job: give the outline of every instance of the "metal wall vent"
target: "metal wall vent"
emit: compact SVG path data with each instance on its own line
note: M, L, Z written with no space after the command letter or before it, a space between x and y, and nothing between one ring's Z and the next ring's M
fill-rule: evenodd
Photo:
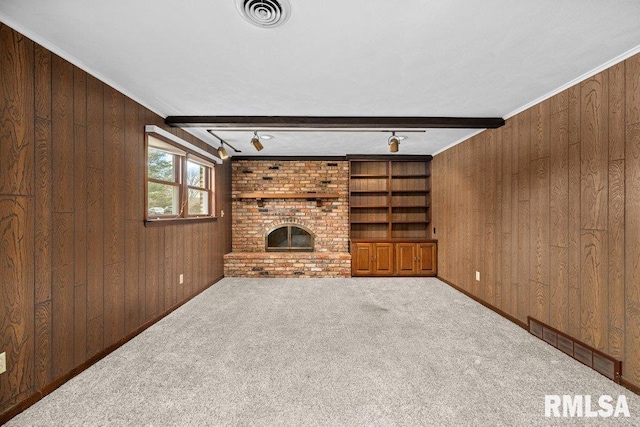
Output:
M243 18L249 22L259 27L266 28L273 28L284 24L289 19L291 7L288 0L236 0L236 7Z

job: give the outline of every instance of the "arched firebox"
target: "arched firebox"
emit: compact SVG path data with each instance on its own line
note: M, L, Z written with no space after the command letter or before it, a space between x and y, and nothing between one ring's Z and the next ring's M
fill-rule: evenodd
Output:
M274 228L266 233L265 244L266 251L281 252L313 252L314 248L314 235L308 228L295 224L286 224Z

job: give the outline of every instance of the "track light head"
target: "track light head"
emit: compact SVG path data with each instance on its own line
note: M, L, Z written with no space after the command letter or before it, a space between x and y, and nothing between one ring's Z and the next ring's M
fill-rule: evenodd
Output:
M392 132L392 136L388 138L389 152L394 153L399 151L400 138L395 135L395 132Z
M222 144L218 149L218 153L220 158L223 159L223 160L228 158L229 156L226 150Z
M253 146L257 151L261 151L264 148L259 139L257 132L254 132L254 137L251 139L251 143Z

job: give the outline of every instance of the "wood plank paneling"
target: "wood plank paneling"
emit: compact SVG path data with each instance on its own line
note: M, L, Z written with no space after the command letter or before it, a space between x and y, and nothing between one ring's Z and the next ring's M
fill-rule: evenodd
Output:
M435 156L432 162L432 180L437 203L433 207L440 229L438 234L441 265L452 267L440 269L440 276L523 321L530 315L550 323L557 328L622 360L625 380L640 386L640 218L640 57L636 55L507 120L512 126L511 152L505 147L504 128L485 131L484 142L495 137L497 149L478 150L478 135ZM492 268L495 273L494 284L484 283L478 289L468 284L479 264L483 277L490 278ZM467 242L473 235L481 239L480 258L470 262L470 248L477 248L478 242ZM495 251L486 251L491 241L491 223L496 226ZM479 176L471 161L480 163L485 186L478 185ZM486 230L476 231L479 215Z
M7 195L33 195L34 147L34 43L13 31L0 22L0 38L4 52L0 57L0 136L0 157L2 161L0 169L0 194Z
M49 384L52 379L51 374L51 363L52 359L51 354L51 328L52 324L51 313L51 301L47 301L36 305L35 310L35 389L40 389Z
M73 347L74 337L74 303L75 299L74 292L74 219L72 213L53 213L53 240L54 244L53 257L52 315L53 322L52 335L52 374L55 379L74 368L74 351Z
M85 283L74 288L74 340L73 344L74 352L74 366L78 366L87 360L86 354L87 350L87 311L86 307L87 297L87 287Z
M73 70L74 88L74 97L73 101L74 123L83 127L86 127L87 123L87 73L75 66Z
M4 302L0 307L0 348L7 353L7 373L0 376L0 414L48 387L53 382L148 321L152 321L222 275L222 247L230 248L230 215L196 228L189 224L146 229L142 221L144 201L144 124L164 125L161 118L83 71L0 23L0 191L0 297ZM230 165L216 167L216 197L230 214ZM173 133L209 151L214 151L210 146L179 129L171 129ZM178 287L177 276L181 271L189 281L188 287ZM191 261L186 263L185 248L191 251ZM165 270L164 260L169 260L169 269Z
M608 133L608 94L606 74L602 73L589 79L581 84L581 187L581 212L582 220L581 225L582 229L601 230L606 230L607 222Z
M530 315L535 318L545 323L549 323L549 287L541 283L534 281L530 281L529 285L530 297L529 295L530 307Z
M125 305L124 290L124 262L106 265L104 268L105 288L105 293L107 296L104 300L104 346L108 347L118 341L118 339L124 336Z
M582 341L604 352L608 352L608 303L607 280L608 264L607 243L604 232L599 230L583 230L581 238L582 246L581 281L581 299L582 307L581 322L582 328L581 335Z
M625 334L625 376L640 383L640 357L628 357L640 354L640 123L627 126L625 152L625 185L626 189L625 208ZM630 79L629 74L635 67L627 67L627 83ZM636 67L636 76L640 75L640 67ZM632 97L631 102L640 99ZM629 95L626 102L630 102Z
M146 260L145 268L146 272L145 281L145 299L146 303L144 320L146 321L158 315L160 311L159 302L159 294L160 282L159 278L160 270L158 253L159 241L159 229L154 227L146 230L145 234L147 251L145 252Z
M621 62L613 66L607 70L608 74L609 95L608 104L608 129L609 151L609 160L617 160L624 159L626 123L625 122L625 63Z
M512 303L511 286L511 268L513 255L511 234L512 230L512 225L511 221L513 217L511 212L513 208L511 203L512 181L512 170L511 155L512 147L511 132L506 130L502 132L502 177L501 181L502 187L501 191L502 195L502 205L501 220L502 228L501 232L502 246L502 259L501 276L500 280L502 287L501 291L500 308L506 311Z
M549 229L549 182L550 178L549 169L549 157L531 161L531 187L530 222L531 226L530 231L531 235L530 240L531 247L530 260L530 280L546 285L549 285L549 244L550 240Z
M42 119L50 121L52 108L51 102L52 92L51 85L52 75L51 77L52 70L51 65L52 55L50 51L35 43L35 69L34 73L35 109L35 116Z
M625 227L625 178L624 174L625 165L624 160L617 160L609 162L608 219L608 285L609 297L608 301L609 309L608 315L609 319L609 354L620 359L624 353L624 335L625 321L624 317L625 283L625 268L624 264L625 256L625 237L624 233Z
M92 237L87 241L87 316L89 323L87 356L91 357L103 348L103 328L102 323L104 307L104 246L103 242L104 226L103 220L104 210L103 172L99 169L87 168L87 234Z
M519 274L518 309L517 313L514 313L520 320L525 321L530 312L529 293L529 279L530 275L529 271L530 263L530 203L527 199L518 203L518 264L517 269Z
M52 238L51 232L52 228L52 205L51 188L52 184L51 161L51 122L37 117L35 123L36 162L35 177L35 250L34 254L35 272L35 296L37 304L50 300L51 296L51 274L52 266L51 262Z
M104 201L105 205L104 218L104 257L106 265L124 262L124 240L125 204L124 147L124 130L105 123L105 134L104 147L105 159L104 182Z
M174 305L176 298L176 279L177 275L175 269L176 248L175 247L175 228L165 228L164 245L165 246L163 263L164 267L164 280L165 296L164 307L168 308Z
M52 57L52 104L56 106L52 112L52 140L53 182L57 183L53 187L53 202L54 212L61 213L72 213L74 209L74 194L75 190L74 171L74 139L73 106L73 66L56 55Z
M626 121L627 125L631 125L640 123L640 80L638 77L640 74L640 55L635 55L625 61L625 99Z
M568 178L569 192L568 203L569 201L568 227L568 253L569 261L568 265L569 303L568 311L569 315L568 324L568 333L572 336L581 339L581 308L580 292L581 282L580 278L581 264L581 254L582 250L580 237L581 231L580 226L581 222L580 213L581 203L580 190L581 186L580 159L580 143L569 145Z
M550 246L550 253L551 258L550 269L550 285L549 283L550 296L549 325L563 332L568 332L568 311L569 297L568 274L568 248L564 247Z
M86 155L86 128L82 126L76 125L74 135L74 163L75 167L74 174L75 191L74 202L74 218L75 274L75 285L83 285L87 283L87 180Z
M103 92L105 86L102 82L90 75L87 75L87 159L86 163L88 168L103 170L104 165L104 96Z
M581 85L576 85L567 90L569 100L568 113L568 127L569 145L579 144L580 140L581 120Z
M549 100L550 106L550 114L555 114L562 111L567 110L569 106L569 97L568 90L565 90L555 95Z
M125 96L109 86L104 86L104 124L124 130L125 119L124 121Z
M33 387L34 381L34 291L33 284L34 278L33 261L28 258L33 256L34 231L33 226L33 204L32 199L24 196L0 196L0 240L2 247L0 254L0 299L4 302L0 306L0 348L6 352L7 372L0 376L0 404Z
M503 287L502 283L503 273L503 259L505 252L502 242L502 233L503 227L502 223L503 212L502 208L504 196L502 182L504 177L503 173L504 153L503 148L504 140L502 132L497 132L496 157L496 167L492 174L496 176L496 197L495 220L496 224L495 277L496 277L493 292L494 303L496 307L501 307L503 298ZM459 211L457 219L456 217L451 225L455 229L455 223L463 220L461 213ZM464 186L464 182L456 181L455 186ZM451 251L455 254L457 251Z
M483 195L486 210L482 232L479 238L484 239L483 251L479 258L483 261L481 269L484 274L482 295L484 300L490 303L495 303L494 299L495 273L496 257L495 259L496 236L497 229L495 224L496 208L496 200L495 202L497 181L496 167L497 133L489 133L486 138L486 152L485 156L488 160L485 171L482 173L486 180L486 189ZM441 203L439 200L433 203Z
M548 157L550 152L550 101L546 100L536 105L531 108L531 136L531 159L533 160Z
M569 195L568 172L568 113L566 109L558 113L551 116L551 130L550 183L550 198L549 205L550 209L549 213L550 217L550 244L555 246L568 248L568 227L569 203L568 199Z
M126 232L127 238L125 242L125 306L125 332L132 332L137 326L141 324L139 314L140 310L139 295L139 253L141 229L139 221L131 220L126 220Z
M519 164L518 165L518 173L519 177L518 182L518 193L520 201L525 201L530 199L530 172L531 150L531 114L530 110L526 110L517 116L516 120L518 124L517 127L517 137Z

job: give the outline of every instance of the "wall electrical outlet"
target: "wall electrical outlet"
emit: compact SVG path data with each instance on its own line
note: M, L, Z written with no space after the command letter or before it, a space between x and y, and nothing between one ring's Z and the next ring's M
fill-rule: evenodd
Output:
M183 284L184 282L184 276L185 275L181 274L179 276L179 284Z
M6 372L6 352L2 352L1 354L0 352L0 374Z
M480 272L478 271L476 271L475 276L476 281L480 281Z
M224 210L221 210L221 217L224 217Z

